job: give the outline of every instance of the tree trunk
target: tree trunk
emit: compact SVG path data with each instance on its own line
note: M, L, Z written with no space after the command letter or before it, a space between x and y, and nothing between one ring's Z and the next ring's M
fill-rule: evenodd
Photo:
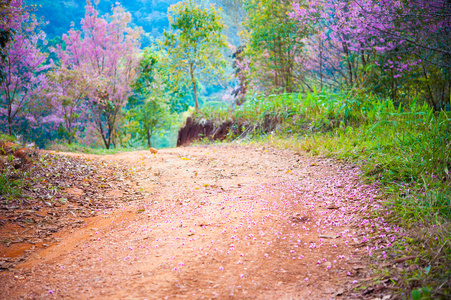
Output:
M108 136L108 144L107 149L110 149L112 138L112 132L110 126L108 128L108 134L107 132Z
M394 76L395 74L394 75L394 70L392 67L391 72L392 77L391 75L392 82L392 99L396 104L396 84Z
M199 110L198 98L197 91L197 86L195 80L193 80L193 86L194 94L195 102L195 106L196 110Z
M68 135L67 140L69 145L73 144L72 143L72 127L71 125L72 123L70 119L66 119L67 134Z
M103 127L101 123L101 119L99 122L99 127L101 136L103 141L106 148L107 149L109 149L109 139L108 142L104 133Z
M320 91L322 91L323 87L323 62L322 58L323 50L323 42L321 37L320 40L320 45L319 43L320 49L320 81Z
M11 137L12 133L12 117L11 119L12 111L12 104L10 99L7 94L8 104L8 132Z
M347 58L347 62L349 77L349 85L352 86L353 84L353 76L352 67L350 59L350 54L347 47L346 43L343 43L343 47L344 53L345 53Z
M11 137L12 135L12 129L11 120L9 116L8 117L8 132Z
M195 102L195 107L197 112L199 109L198 99L197 92L197 87L193 72L193 67L194 66L190 65L190 74L193 86Z
M104 143L106 149L109 149L110 145L108 140L107 142L107 140L102 134L102 139Z
M427 75L426 68L425 70L424 64L422 68L423 70L423 74L426 80L426 85L428 90L430 101L430 103L434 111L437 111L437 109L433 94L429 83L429 79Z
M151 139L150 130L146 130L147 134L147 145L149 149L151 146Z
M110 138L108 138L108 140L105 138L103 138L103 139L106 149L110 149Z
M449 99L450 103L449 103L451 106L451 76L449 75L448 86L448 95L447 99ZM448 73L451 74L451 69L450 67L450 72Z

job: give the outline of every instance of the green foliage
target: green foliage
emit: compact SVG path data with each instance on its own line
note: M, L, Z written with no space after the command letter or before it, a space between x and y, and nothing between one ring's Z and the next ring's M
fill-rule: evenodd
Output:
M0 141L11 142L16 142L17 138L14 136L4 134L0 134Z
M415 290L412 291L412 299L415 300L427 300L432 299L431 296L431 292L429 288L425 287Z
M0 172L0 195L6 196L6 198L13 197L17 197L21 196L22 192L22 189L24 184L22 179L12 179L9 174L7 174L4 172Z
M390 98L396 103L400 103L407 105L413 101L426 103L437 111L441 109L450 109L450 86L451 70L433 64L423 63L421 67L413 68L403 72L402 76L398 78L394 77L394 70L388 73L385 66L391 62L414 61L419 58L415 54L407 51L405 53L387 54L374 54L368 55L367 60L371 60L375 63L370 63L359 67L355 74L356 80L360 80L359 85L376 94L381 97Z
M140 75L137 79L134 85L134 96L130 98L131 109L126 113L127 117L126 130L138 139L146 141L148 147L151 147L151 140L155 133L169 129L176 119L177 113L180 108L177 101L182 97L182 93L177 82L171 81L168 73L167 60L163 52L159 52L153 48L145 48L140 65Z
M224 102L210 101L202 107L201 111L195 111L192 118L199 119L203 118L207 120L211 120L219 124L223 123L227 121L232 121L233 117L232 113L232 109L229 105L225 105Z
M157 98L150 98L145 100L145 102L129 111L129 122L128 127L129 131L136 134L138 138L146 141L148 147L151 147L151 140L155 132L166 128L170 126L170 122L173 116L170 114L168 105L164 102Z
M224 56L222 51L226 46L226 38L222 33L224 26L218 11L212 4L206 8L201 7L192 0L177 3L169 9L169 17L171 32L164 32L164 40L161 44L161 48L165 49L170 61L168 66L171 74L171 80L178 82L182 82L186 85L192 85L196 109L199 108L198 94L197 90L198 86L197 80L202 79L212 79L215 75L220 75L224 72L225 64Z
M22 180L23 174L22 170L17 170L12 166L14 163L14 157L10 154L6 156L0 156L0 195L2 195L6 198L15 197L19 197L22 193L22 189L24 185L23 178ZM10 135L0 134L0 142L10 142L17 143L17 138ZM12 148L15 150L15 147Z
M245 8L248 15L245 25L249 39L249 45L246 47L245 54L250 60L250 68L248 76L254 79L258 85L266 91L271 92L275 91L279 93L297 91L299 83L302 77L300 70L303 65L294 58L302 56L303 48L302 38L306 36L308 31L307 28L301 28L295 19L287 18L287 14L292 11L292 5L291 1L279 0L245 0Z
M59 61L58 55L53 51L52 50L52 49L56 49L59 45L64 50L66 50L66 46L64 41L63 40L60 36L57 36L52 39L49 39L45 45L42 45L42 52L47 54L47 57L46 64L49 64L52 60L54 63L58 63Z
M60 66L60 68L54 70L47 75L51 82L47 92L47 97L53 98L54 104L61 112L63 122L58 125L58 136L65 139L70 144L76 139L76 135L80 127L77 123L81 116L81 107L84 99L88 96L89 82L84 76L82 71L68 68L64 66Z

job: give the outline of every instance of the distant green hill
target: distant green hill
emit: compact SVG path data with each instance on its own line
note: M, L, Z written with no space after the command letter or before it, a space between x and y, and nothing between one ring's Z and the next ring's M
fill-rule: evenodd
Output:
M163 34L164 30L168 28L169 24L167 16L167 12L170 5L178 2L181 0L129 0L125 1L109 0L100 0L97 7L101 14L107 13L111 11L111 6L116 2L121 2L125 9L131 13L133 25L142 27L145 32L145 36L142 41L143 48L149 45L152 40L159 38ZM56 37L60 37L70 29L72 21L76 29L80 27L80 21L84 16L85 0L68 0L64 1L46 0L25 0L27 4L31 4L36 5L35 15L42 20L42 28L46 33L49 40ZM208 2L215 3L224 8L224 19L228 28L226 34L230 37L230 42L236 46L240 44L237 34L239 30L236 25L236 21L242 18L241 13L236 11L226 4L237 0L215 0Z
M26 4L32 4L36 5L35 15L43 21L42 26L49 39L60 37L70 29L72 21L76 29L80 27L80 21L84 15L84 11L85 2L72 0L65 1L43 0L26 0ZM132 14L132 21L133 25L142 27L147 35L142 40L143 47L149 45L150 41L162 35L164 30L168 28L167 11L170 5L178 2L178 0L128 0L126 1L120 1L126 10ZM96 8L103 14L111 11L111 7L117 0L100 0Z

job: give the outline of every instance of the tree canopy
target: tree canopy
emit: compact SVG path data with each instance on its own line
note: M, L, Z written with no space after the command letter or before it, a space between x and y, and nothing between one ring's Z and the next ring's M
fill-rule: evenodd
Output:
M224 25L218 11L213 4L204 8L193 1L189 0L177 4L172 6L169 11L169 19L171 31L164 32L164 39L161 45L167 52L170 62L169 68L171 68L172 78L177 81L183 81L192 84L196 109L199 110L198 93L197 89L198 85L197 80L207 78L212 79L215 75L219 75L224 72L225 62L223 50L226 46L226 39L222 32L224 28ZM188 75L189 80L185 79Z
M87 5L85 17L82 21L82 31L71 29L68 34L63 36L66 46L66 51L59 47L57 51L61 62L61 68L69 68L75 70L80 70L90 83L90 87L87 94L88 106L91 113L90 116L96 129L101 136L107 150L113 141L119 114L126 103L131 91L131 85L135 79L137 72L140 31L129 27L130 15L119 5L113 7L112 15L108 15L102 18L92 5Z
M167 57L160 51L154 48L148 48L144 49L139 68L139 75L133 86L134 90L134 94L129 101L132 107L129 112L129 118L128 125L132 134L136 134L138 139L146 141L148 147L151 147L151 138L159 131L170 128L175 119L178 110L173 107L180 96L180 88L176 82L170 82L167 64Z

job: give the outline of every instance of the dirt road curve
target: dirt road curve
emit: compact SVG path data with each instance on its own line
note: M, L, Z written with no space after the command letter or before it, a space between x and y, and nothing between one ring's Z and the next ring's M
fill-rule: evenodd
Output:
M128 166L131 174L129 179L134 189L147 195L144 199L126 204L122 209L86 220L86 225L80 229L57 233L60 241L35 254L16 268L16 272L0 273L0 299L212 299L328 299L355 297L349 288L363 285L369 275L364 260L368 253L366 241L380 220L366 220L369 211L378 209L377 190L360 182L357 168L336 163L329 159L311 158L290 151L233 146L191 147L161 150L155 155L145 151L106 156L85 156Z

